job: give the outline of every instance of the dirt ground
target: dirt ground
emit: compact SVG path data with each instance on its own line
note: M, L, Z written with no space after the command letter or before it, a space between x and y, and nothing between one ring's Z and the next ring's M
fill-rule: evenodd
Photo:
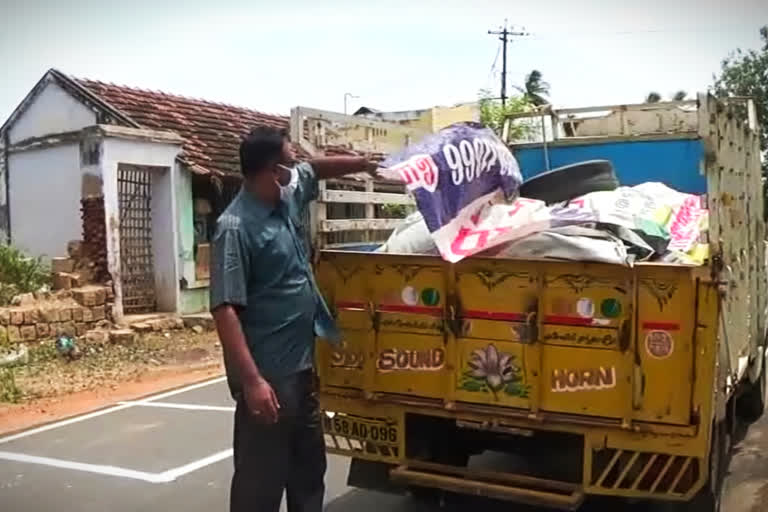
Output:
M104 407L118 401L129 400L158 391L180 386L222 374L223 369L220 345L215 332L196 333L184 330L144 335L129 346L109 344L81 346L81 358L71 361L65 360L57 353L52 341L31 346L29 364L4 370L0 385L0 433L7 433Z

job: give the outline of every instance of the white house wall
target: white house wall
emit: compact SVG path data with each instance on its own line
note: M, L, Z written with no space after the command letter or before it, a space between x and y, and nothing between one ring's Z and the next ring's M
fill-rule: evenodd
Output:
M118 164L129 164L141 166L156 166L165 168L153 182L152 192L153 246L156 293L159 309L167 311L177 311L179 303L179 272L177 262L178 233L174 214L176 210L175 187L175 173L171 172L174 168L176 157L180 150L180 145L160 143L147 141L105 138L103 143L102 164L102 173L104 180L105 215L107 227L108 268L114 278L116 304L122 304L122 284L120 278L120 266L119 210L117 184ZM117 311L118 316L122 316L123 311Z
M158 311L175 312L178 308L179 284L176 255L177 235L174 200L174 180L173 165L162 171L156 171L152 173L152 198L151 202L152 222L152 246L154 257L155 288Z
M76 131L88 126L96 124L96 115L92 110L85 106L54 82L49 82L26 109L9 130L9 140L11 144L33 137L38 137L53 134Z
M7 172L8 167L7 162L7 154L5 146L4 137L0 134L0 243L5 243L9 241L9 232L10 228L8 214L9 212L7 190Z
M79 145L75 143L9 154L9 189L11 240L13 244L33 256L52 257L66 255L67 242L81 239L81 226L80 203L82 180Z

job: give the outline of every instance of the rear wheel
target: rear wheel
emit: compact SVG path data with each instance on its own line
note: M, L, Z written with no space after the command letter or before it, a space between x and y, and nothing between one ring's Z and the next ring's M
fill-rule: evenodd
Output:
M759 377L754 383L748 383L746 388L738 398L736 404L736 414L741 419L751 423L758 420L763 414L765 410L766 394L766 363L764 355L761 373Z

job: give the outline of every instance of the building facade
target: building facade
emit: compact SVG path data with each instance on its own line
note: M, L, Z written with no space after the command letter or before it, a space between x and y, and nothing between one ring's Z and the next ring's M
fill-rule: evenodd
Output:
M238 149L241 137L256 125L263 124L288 129L289 118L264 114L249 109L151 91L74 78L54 69L47 71L0 129L0 237L35 257L51 258L66 254L69 241L84 239L83 228L90 211L103 212L104 231L94 238L104 242L105 250L92 250L106 261L115 295L115 316L154 312L196 313L208 310L209 242L215 219L238 190L240 182Z

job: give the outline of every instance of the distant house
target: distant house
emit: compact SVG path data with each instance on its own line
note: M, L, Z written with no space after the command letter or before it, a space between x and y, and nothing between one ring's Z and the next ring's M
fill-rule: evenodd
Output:
M434 133L454 123L470 121L479 121L480 117L479 106L477 102L466 102L447 107L443 106L436 106L424 109L386 112L363 106L354 112L355 116L363 117L392 123L396 123L421 129L429 133Z
M44 75L0 129L0 237L36 256L52 257L66 254L68 241L83 239L84 214L103 212L104 233L94 239L104 241L106 264L114 285L116 315L157 311L187 313L205 311L208 298L208 244L212 223L238 189L240 180L238 148L241 136L260 123L288 129L288 118L218 103L70 77L52 68Z

